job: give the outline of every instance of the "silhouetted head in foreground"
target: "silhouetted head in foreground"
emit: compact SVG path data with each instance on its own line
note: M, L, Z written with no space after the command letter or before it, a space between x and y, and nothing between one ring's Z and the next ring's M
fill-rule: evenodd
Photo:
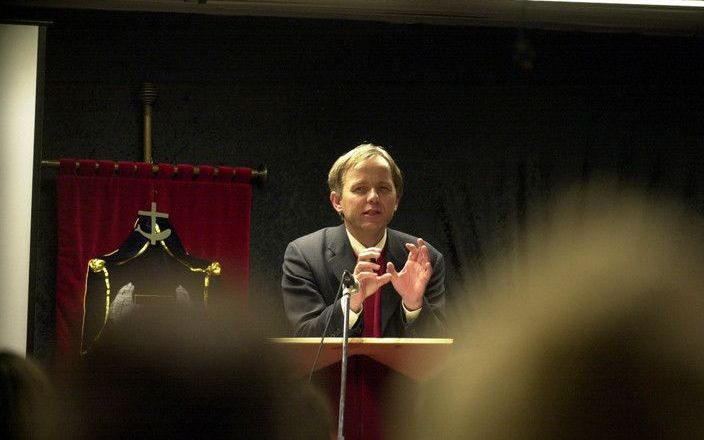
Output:
M443 374L424 386L424 395L413 423L399 438L485 439L687 439L704 438L704 246L702 221L670 201L607 185L597 185L568 194L527 227L528 234L516 249L515 258L499 260L484 285L477 286L479 301L464 306L470 314L464 334L457 337L464 342Z
M100 342L83 359L75 387L80 393L78 416L72 427L78 438L122 439L127 438L164 439L223 438L269 439L328 439L331 428L328 410L321 398L301 380L293 376L288 363L264 337L267 333L241 316L213 311L206 313L178 310L136 313L101 338Z
M32 360L8 351L0 352L0 438L9 440L30 439L44 439L51 438L51 424L53 420L52 402L52 388L49 380L43 369Z

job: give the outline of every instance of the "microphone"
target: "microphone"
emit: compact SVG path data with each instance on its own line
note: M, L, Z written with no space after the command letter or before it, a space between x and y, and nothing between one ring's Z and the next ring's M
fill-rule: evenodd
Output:
M343 270L342 279L337 291L335 298L335 302L338 297L348 296L347 301L349 301L349 296L359 291L359 283L348 270ZM331 312L326 321L322 334L319 346L309 374L308 382L312 384L312 377L323 347L323 343L325 339L327 331L333 315ZM343 335L346 334L347 330L343 330ZM348 303L347 307L349 307Z
M345 270L342 276L342 283L343 289L342 294L347 296L354 294L358 292L360 287L359 283L349 271Z

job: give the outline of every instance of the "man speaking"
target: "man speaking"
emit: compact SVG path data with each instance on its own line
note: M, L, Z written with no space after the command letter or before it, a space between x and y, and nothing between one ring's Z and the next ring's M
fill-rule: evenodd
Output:
M445 271L442 254L419 238L388 228L403 193L403 179L401 171L386 150L373 144L362 144L341 156L335 161L328 175L331 205L343 220L343 224L322 229L294 240L287 247L284 258L282 284L283 300L287 317L293 327L295 336L322 336L326 323L330 320L326 336L341 336L344 322L342 304L338 294L343 272L350 271L359 285L359 291L350 297L349 335L355 337L446 337L446 327L444 315L445 293L444 281Z

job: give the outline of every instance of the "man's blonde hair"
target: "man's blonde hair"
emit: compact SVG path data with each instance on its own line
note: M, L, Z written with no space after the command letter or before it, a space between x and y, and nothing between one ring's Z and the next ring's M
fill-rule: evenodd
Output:
M397 198L401 197L403 193L403 178L402 173L392 157L383 147L369 143L365 143L358 146L341 156L335 161L330 170L328 176L328 184L330 191L335 191L341 198L344 185L344 176L349 169L370 158L377 156L381 157L386 160L390 167L392 176L392 180L396 191Z

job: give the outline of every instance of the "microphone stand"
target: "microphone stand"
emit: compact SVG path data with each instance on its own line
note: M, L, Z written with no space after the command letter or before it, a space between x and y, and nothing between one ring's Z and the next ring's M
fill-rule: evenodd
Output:
M342 279L336 297L341 294L340 299L343 311L343 340L341 370L341 378L340 401L338 419L338 440L344 440L344 414L346 395L347 362L349 341L349 321L350 305L349 303L351 294L357 293L359 289L357 282L349 271L345 270L342 275ZM313 373L321 352L328 327L332 317L331 313L328 318L325 326L314 362L309 375L309 383L312 382Z
M349 324L350 302L350 296L353 292L351 289L345 288L342 295L341 300L343 311L343 326L342 349L341 369L340 388L340 394L338 420L338 440L344 440L344 420L346 393L346 384L348 365L347 366L349 341Z

